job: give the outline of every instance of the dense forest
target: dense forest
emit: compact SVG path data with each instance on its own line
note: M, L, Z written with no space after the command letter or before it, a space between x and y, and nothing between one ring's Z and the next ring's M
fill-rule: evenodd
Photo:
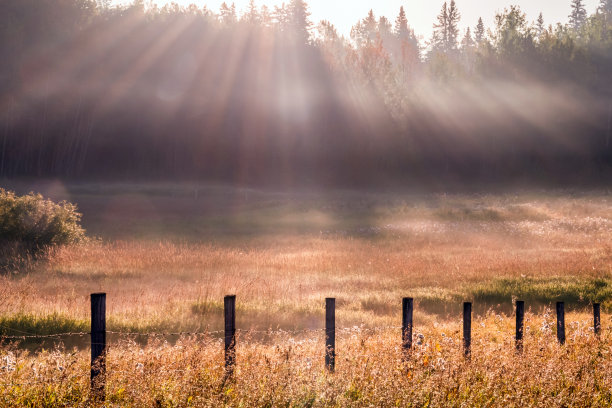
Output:
M582 0L572 0L572 11L567 24L547 24L544 15L531 23L518 6L510 6L495 16L495 27L485 27L481 19L460 31L461 14L454 0L443 4L430 40L417 38L402 7L392 19L370 13L352 27L349 39L339 34L331 22L312 23L306 2L294 0L272 9L251 4L245 11L224 3L217 12L204 7L157 6L138 0L128 6L111 6L109 1L75 0L0 0L0 177L58 177L80 179L220 180L239 183L301 184L305 183L340 184L494 182L601 183L612 177L612 0L602 0L596 12L588 16Z

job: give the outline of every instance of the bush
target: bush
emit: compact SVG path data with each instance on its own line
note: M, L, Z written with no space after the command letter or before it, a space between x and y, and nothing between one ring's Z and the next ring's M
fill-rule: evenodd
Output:
M52 247L80 242L85 239L85 231L80 225L81 215L74 204L63 201L59 203L44 199L42 195L33 193L23 196L18 196L13 192L0 189L0 241L2 264L7 265L7 261L15 258L34 257Z

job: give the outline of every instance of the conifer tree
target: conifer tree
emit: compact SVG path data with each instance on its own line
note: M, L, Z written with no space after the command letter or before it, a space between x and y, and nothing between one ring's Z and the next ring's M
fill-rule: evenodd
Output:
M274 6L274 10L273 17L278 29L282 32L286 31L288 27L289 23L289 13L286 4L282 2L281 6Z
M378 23L378 30L381 34L382 35L387 35L391 33L392 31L392 26L388 19L384 16L380 16Z
M572 0L571 7L572 10L569 16L569 24L575 31L579 31L583 26L586 21L587 15L586 9L585 9L583 0Z
M466 50L471 48L475 45L471 33L471 29L468 27L462 40L461 44L463 49Z
M309 43L310 37L310 31L312 24L309 19L310 14L307 3L303 0L291 0L288 7L288 23L292 33L298 41L304 44Z
M371 8L367 17L363 21L363 28L365 33L366 39L372 41L376 38L377 28L377 22L374 14Z
M219 16L222 22L226 24L231 24L235 22L236 22L237 17L236 16L236 10L235 5L233 2L231 6L228 6L226 2L223 2L220 7L220 11Z
M448 31L448 11L447 2L444 2L440 13L437 17L437 22L434 26L434 30L432 36L431 44L433 49L437 49L439 50L446 51L446 46L448 43L449 34Z
M475 33L475 37L476 43L480 44L485 38L485 29L483 21L481 17L480 17L476 26Z
M264 27L270 27L272 23L272 16L270 11L267 5L264 4L261 8L260 15L260 24Z
M394 34L401 40L405 40L409 37L410 33L409 31L408 24L405 12L403 6L400 6L399 14L395 21Z
M258 24L261 22L261 18L258 10L254 0L250 0L249 3L247 11L243 17L243 20L251 24Z
M446 46L448 52L456 49L459 36L459 29L458 25L461 17L460 13L456 5L455 0L451 0L450 5L448 9L448 42Z
M599 6L597 10L598 12L603 14L608 17L612 18L612 0L600 0L600 2Z
M543 14L544 13L540 12L539 16L536 22L536 28L537 36L539 37L543 34L545 30L545 26L544 21Z

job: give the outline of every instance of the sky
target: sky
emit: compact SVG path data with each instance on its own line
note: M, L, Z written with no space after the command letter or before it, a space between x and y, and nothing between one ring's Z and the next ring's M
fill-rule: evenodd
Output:
M361 19L365 17L371 8L377 16L384 15L393 22L398 13L400 6L404 6L410 26L415 30L416 34L427 40L431 35L433 23L440 11L443 0L434 1L428 0L380 0L376 1L360 0L309 0L312 21L316 24L323 19L331 21L342 35L348 36L351 26ZM495 14L511 4L519 5L526 14L529 21L535 21L542 11L546 25L557 22L566 23L570 12L570 0L455 0L462 16L460 25L463 31L469 26L473 28L481 16L487 28L492 28ZM223 0L175 0L178 4L185 5L193 3L199 6L205 5L216 12ZM255 0L258 6L265 4L271 8L289 0ZM592 14L596 10L599 0L584 0L588 13ZM249 0L234 0L238 10L246 10ZM166 0L154 0L159 4L164 4ZM127 0L115 0L116 4ZM229 5L233 0L225 0Z

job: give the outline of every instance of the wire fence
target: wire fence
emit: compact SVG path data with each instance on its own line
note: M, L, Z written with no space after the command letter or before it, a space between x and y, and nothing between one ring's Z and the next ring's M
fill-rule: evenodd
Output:
M56 340L89 336L91 341L85 343L91 346L91 392L93 397L104 400L105 390L107 342L107 335L132 338L196 337L215 338L215 343L224 343L226 376L231 377L234 371L237 341L250 335L293 336L304 334L324 334L325 342L324 352L326 369L330 372L334 372L336 352L336 335L350 334L379 333L396 329L401 335L400 349L404 351L404 358L408 358L413 341L413 298L404 298L402 304L402 326L390 325L370 328L361 326L335 328L335 298L326 298L325 328L281 329L237 329L236 322L235 296L226 296L224 300L224 330L140 332L134 331L106 330L106 293L91 294L91 332L80 331L46 334L41 334L0 324L1 330L16 334L0 334L0 341L10 340L23 341L52 339ZM466 301L463 306L463 350L465 358L469 360L471 356L472 334L472 304ZM524 327L524 301L516 301L516 331L514 339L517 352L522 352ZM556 302L557 322L556 329L558 343L562 345L566 342L565 331L565 311L563 302ZM601 332L600 304L593 303L593 332L598 337Z

